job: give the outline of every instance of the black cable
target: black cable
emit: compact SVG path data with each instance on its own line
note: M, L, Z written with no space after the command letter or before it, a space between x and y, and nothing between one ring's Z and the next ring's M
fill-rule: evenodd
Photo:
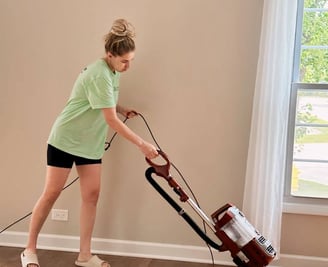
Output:
M173 162L170 162L171 166L175 169L184 183L187 187L192 196L196 203L199 208L200 208L200 206L199 202L190 186L183 175L180 171L174 164ZM137 114L141 117L145 124L154 142L159 150L163 151L156 139L147 121L141 113L139 113ZM206 244L209 250L211 257L211 261L213 266L215 265L214 262L214 258L212 248L206 241ZM202 218L203 227L205 234L207 233L206 229L206 224L204 220Z
M1 229L0 234L2 233L16 224L21 221L28 217L33 213L31 212L29 213L17 220L6 227L2 230Z
M106 140L105 145L105 151L107 151L110 147L112 142L116 136L117 134L117 132L115 132L112 136L110 140L110 141L107 142ZM125 124L128 119L128 117L127 117L123 120L123 124L124 122Z
M16 224L28 217L33 213L31 212L29 212L29 213L22 217L17 220L6 227L2 230L1 229L0 234L7 230ZM76 178L62 189L62 191L69 187L70 186L74 183L80 178L78 177L76 177Z
M177 172L192 195L198 207L200 208L199 202L198 201L194 193L186 180L178 168L171 162L170 163ZM147 121L144 116L140 113L136 114L141 117L145 124L152 138L158 149L162 151L162 149L156 139ZM16 224L30 216L33 212L29 212L29 213L15 221L0 231L0 235L1 234ZM118 133L116 131L112 136L110 140L107 142L105 142L105 151L106 151L110 148L111 144ZM79 178L80 177L76 177L74 180L64 187L63 186L62 192L76 182ZM211 257L212 261L212 265L214 266L214 259L212 250L209 244L207 242L206 244L210 252ZM204 220L202 220L203 222L203 226L205 234L206 232L206 225ZM123 121L125 124L128 119L128 117L126 117Z
M18 219L0 231L0 235L1 234L7 230L21 221L27 218L31 215L32 215L32 212L29 212L29 213ZM117 132L115 132L112 136L110 140L111 141L105 142L105 151L107 151L111 145L112 141L113 141L117 134ZM79 178L80 177L76 177L76 178L64 187L63 187L62 191L63 191L69 187L76 182ZM126 122L128 118L126 117L123 122L124 123Z
M191 188L182 174L179 169L175 166L173 162L170 162L170 163L177 172L185 184L192 195L198 207L200 208L199 202L198 201L196 197ZM149 125L146 120L142 114L138 113L138 114L143 120L154 142L159 150L163 151L161 147L159 145L156 139L155 138L153 133Z

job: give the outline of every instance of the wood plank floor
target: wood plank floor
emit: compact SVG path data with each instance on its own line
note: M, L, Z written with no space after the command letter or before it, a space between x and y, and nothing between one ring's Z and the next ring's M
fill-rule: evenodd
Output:
M153 259L132 257L127 257L107 255L98 255L103 259L107 261L111 264L111 267L213 267L212 264L206 264L186 262ZM42 267L75 267L74 262L76 259L78 253L56 251L42 250L38 251L39 262ZM20 258L20 253L22 252L22 248L4 247L0 246L0 267L21 267ZM229 266L215 265L215 267L227 267Z

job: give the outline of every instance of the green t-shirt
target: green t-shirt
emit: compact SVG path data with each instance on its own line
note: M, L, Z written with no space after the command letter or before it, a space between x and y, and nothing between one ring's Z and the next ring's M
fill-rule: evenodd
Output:
M104 60L100 59L88 66L81 72L75 83L70 97L64 109L55 121L47 143L61 150L74 155L91 159L98 159L102 158L104 151L104 145L107 137L108 127L102 112L102 108L111 108L116 106L118 98L119 86L119 80L120 74L117 72L113 73Z

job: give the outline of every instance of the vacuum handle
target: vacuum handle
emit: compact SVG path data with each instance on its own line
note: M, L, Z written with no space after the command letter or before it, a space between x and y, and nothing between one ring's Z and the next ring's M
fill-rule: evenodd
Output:
M152 174L156 174L156 170L152 167L149 167L146 171L145 175L150 184L156 189L156 190L177 212L192 228L206 243L215 249L219 251L226 251L226 248L222 245L220 245L215 242L209 237L207 235L189 215L181 208L161 186L153 179Z
M162 151L158 150L159 155L165 160L166 164L162 165L160 165L155 163L151 160L147 158L145 158L147 162L152 168L153 172L157 175L164 178L173 189L174 190L176 194L180 196L180 200L183 202L187 201L189 198L182 188L173 178L169 172L170 166L170 162L167 155Z
M157 164L155 163L151 160L146 157L147 158L145 158L147 162L150 166L154 168L155 173L159 176L164 177L162 178L168 179L169 176L170 178L169 168L170 170L170 162L167 155L161 150L158 150L159 155L165 160L166 164L162 165Z

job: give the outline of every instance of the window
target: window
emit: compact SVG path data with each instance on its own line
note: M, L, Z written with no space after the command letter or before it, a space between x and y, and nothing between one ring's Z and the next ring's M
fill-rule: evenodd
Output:
M287 150L287 161L285 194L286 202L328 205L328 0L299 0L296 35L293 77L290 112L289 128Z

